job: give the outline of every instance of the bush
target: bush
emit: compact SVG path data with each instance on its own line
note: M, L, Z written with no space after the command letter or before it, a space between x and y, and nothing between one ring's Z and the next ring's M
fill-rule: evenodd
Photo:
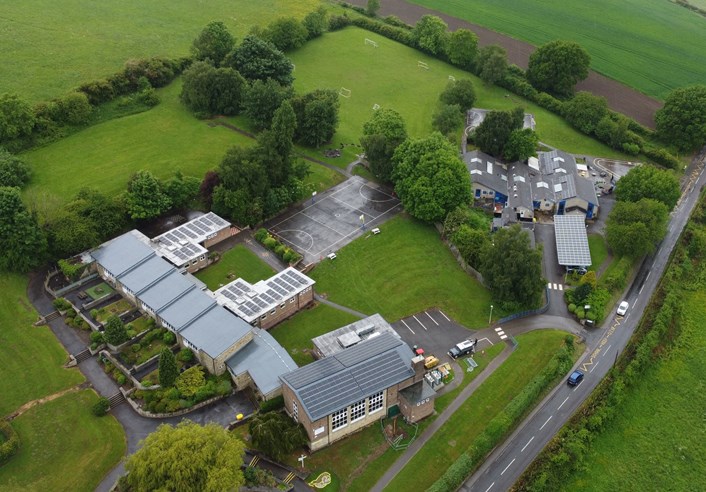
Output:
M351 24L351 20L345 13L342 15L334 15L329 18L329 31L335 31L343 29Z
M664 149L660 148L656 148L652 146L646 146L643 149L643 154L650 159L656 163L663 165L672 169L679 169L681 165L681 161Z
M82 92L75 92L67 95L58 100L56 104L56 120L70 125L84 125L88 123L92 112L92 108L87 96Z
M19 436L9 422L0 419L0 433L2 433L4 437L4 442L0 443L0 465L8 460L19 450L20 444L20 440Z
M68 318L74 318L77 316L77 312L72 308L69 308L66 312L65 317Z
M177 359L182 362L187 363L191 362L194 358L194 354L193 351L187 348L183 348L177 355Z
M277 240L270 236L267 236L262 242L262 243L267 249L274 250L278 244Z
M126 384L127 380L126 376L125 375L121 373L116 377L116 381L119 385L123 386L122 385Z
M139 352L141 349L142 348L140 343L138 342L132 345L131 346L131 350L135 353Z
M110 408L110 404L108 398L102 397L92 406L91 410L94 416L100 417L106 415Z
M128 328L127 327L126 332L130 340L136 336L136 332L134 329ZM131 327L131 325L128 325L128 327Z
M280 396L265 401L261 403L260 408L260 413L265 413L279 410L284 408L284 400L282 395L278 395Z
M90 316L95 320L96 320L99 314L99 310L94 308L90 310Z
M173 332L167 331L163 336L162 338L164 343L168 346L169 346L173 345L176 341L176 337Z
M99 331L92 331L90 335L90 339L92 343L100 344L104 342L104 340L103 333Z
M389 15L383 18L383 20L385 23L395 27L411 30L412 26L409 25L403 21L398 17L394 15Z
M57 310L61 311L65 311L71 308L71 304L65 298L59 297L61 298L57 298L53 301L53 305Z
M260 228L255 232L254 237L258 242L262 243L265 239L265 238L269 237L269 234L267 230L263 228Z

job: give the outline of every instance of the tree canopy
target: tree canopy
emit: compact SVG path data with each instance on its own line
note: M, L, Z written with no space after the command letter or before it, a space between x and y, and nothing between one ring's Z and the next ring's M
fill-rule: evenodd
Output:
M168 210L172 206L171 201L163 189L162 185L152 173L148 171L142 170L134 174L129 181L127 187L127 191L124 196L125 203L128 213L132 219L148 219L156 217Z
M451 33L448 44L447 53L449 60L454 64L466 70L471 70L474 66L478 53L478 38L475 33L467 29L462 28Z
M572 96L574 85L587 77L590 64L590 55L578 44L572 41L556 40L545 44L534 51L530 56L528 67L526 74L528 80L535 88L564 97Z
M521 129L523 125L524 113L524 108L518 107L508 111L491 111L486 114L484 119L478 127L473 132L472 137L475 144L484 152L500 158L513 131Z
M563 104L563 113L567 121L582 132L586 134L593 134L598 124L608 113L608 105L605 97L592 95L590 92L580 91L571 99Z
M394 156L395 168L393 172L393 180L395 184L395 190L407 212L413 216L428 222L442 221L449 212L462 204L469 203L471 198L469 174L464 164L459 158L457 149L439 133L435 132L423 139L408 139L395 150Z
M30 176L30 169L24 161L18 157L0 147L0 187L17 187L22 188L29 182Z
M292 84L293 80L292 72L294 67L289 59L271 43L253 35L248 35L243 40L240 45L227 56L224 64L236 70L249 81L273 79L282 85L288 86Z
M307 146L317 147L331 140L338 125L338 113L340 104L337 92L333 90L323 89L318 89L308 93L294 97L291 102L296 118L297 126L294 139Z
M235 44L235 40L223 22L217 21L212 21L204 28L193 42L191 49L192 54L196 60L204 61L209 60L217 67L222 63L228 53L232 51Z
M126 328L118 315L111 315L106 321L104 325L104 339L110 344L116 346L126 342L129 338Z
M291 86L284 86L272 79L268 79L264 81L259 80L253 81L247 89L243 98L243 111L250 121L255 129L259 131L270 127L275 112L281 105L284 101L293 98L294 92Z
M0 270L9 271L26 272L41 264L46 257L47 243L46 237L40 228L35 217L26 209L21 199L19 189L15 187L0 187Z
M672 172L649 165L642 165L633 168L624 176L619 179L615 187L615 191L616 199L622 201L637 202L644 198L650 198L661 202L667 206L668 210L673 209L679 199L681 193L679 181Z
M513 308L534 308L539 304L545 284L542 274L542 247L532 248L528 232L516 224L508 228L502 228L495 232L492 238L492 246L487 248L484 252L481 259L481 271L486 284L490 289L495 300Z
M252 417L249 424L249 430L255 445L269 456L280 462L288 453L306 444L306 438L302 426L294 422L286 415L280 412L268 412L264 413L259 413Z
M675 146L683 151L691 151L697 149L706 144L706 85L695 85L673 90L666 98L664 106L656 112L655 118L658 135L666 142Z
M458 104L442 104L435 112L432 117L432 128L447 136L461 127L462 127L465 121L465 115Z
M208 424L203 426L188 420L184 420L174 427L166 424L161 425L143 440L139 449L127 459L125 466L128 474L123 478L133 490L177 490L187 492L217 492L227 490L238 490L244 483L241 467L245 448L243 443L222 427L216 424Z
M176 358L173 353L168 347L164 347L160 354L158 371L159 375L159 383L162 388L167 388L173 386L179 373L177 366Z
M479 76L486 84L491 85L497 83L505 74L508 68L508 63L506 50L502 47L498 45L489 45L480 49L477 59L477 72Z
M391 109L382 108L376 111L363 127L363 137L361 137L361 144L363 148L372 173L378 178L390 183L393 169L393 155L395 150L407 137L406 126L400 114Z
M30 105L16 94L5 94L0 95L0 143L30 134L35 124L35 116Z
M445 89L441 94L439 98L442 103L449 105L458 104L463 113L472 108L475 102L476 98L475 92L472 81L464 78L453 81L449 81Z
M262 32L262 38L270 42L279 50L285 52L303 46L309 37L309 33L306 27L294 17L280 17L269 24Z
M516 129L511 132L503 149L503 158L507 161L526 161L529 157L537 155L537 149L539 142L539 138L535 131L530 128Z
M423 15L417 22L412 31L412 35L415 42L419 48L433 55L442 55L446 53L449 40L448 25L440 18L433 15Z
M654 252L656 246L666 235L669 212L664 203L648 198L644 198L636 202L624 201L617 201L606 222L606 239L611 248L616 255L636 258Z
M320 8L306 15L301 24L306 28L308 35L308 39L312 39L320 36L328 29L327 10L323 7Z
M180 96L183 103L197 114L208 115L216 114L227 115L235 115L239 113L246 86L245 79L234 69L227 67L215 68L207 62L197 61L190 66L183 74L183 84Z

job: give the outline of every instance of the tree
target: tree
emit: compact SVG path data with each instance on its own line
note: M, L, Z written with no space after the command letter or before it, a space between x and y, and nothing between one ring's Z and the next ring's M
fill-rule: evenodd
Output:
M191 367L183 372L176 378L175 383L176 388L178 389L180 394L186 398L192 397L205 383L204 371L202 366L197 365Z
M360 141L363 148L372 173L379 179L385 182L390 182L393 169L393 155L395 150L407 137L405 124L400 114L391 109L379 109L373 113L372 117L363 125L363 136Z
M142 170L134 174L129 181L127 187L127 191L124 196L127 212L132 219L150 219L159 216L171 207L171 202L168 196L164 193L162 184L148 171Z
M513 111L491 111L486 114L484 119L480 125L476 128L473 134L474 143L484 152L494 156L499 157L503 155L503 151L513 131L522 128L522 118L518 122L517 114L513 114ZM515 108L520 110L520 114L524 113L521 108Z
M453 244L458 248L459 252L465 261L472 267L478 270L481 265L481 259L485 251L490 245L490 239L487 231L475 229L466 224L462 224L456 231L452 238Z
M508 68L508 63L506 50L502 47L498 45L489 45L480 49L477 59L477 72L479 76L487 85L491 85L497 83L505 74Z
M541 248L533 249L528 234L520 225L516 224L508 228L502 228L495 232L492 238L492 246L486 249L481 259L481 271L486 284L490 289L494 298L499 302L515 308L533 308L539 304L545 284L542 274L542 253Z
M212 204L212 198L214 190L220 183L220 177L216 171L211 170L206 172L202 181L199 189L199 193L205 204L208 209L210 209Z
M306 444L306 438L301 425L294 422L286 415L280 412L267 412L265 413L258 413L250 419L249 430L254 444L269 456L280 462L288 453L290 453Z
M439 133L435 132L425 139L408 139L395 150L394 156L395 168L393 174L394 188L407 212L419 219L430 222L442 221L449 212L462 204L469 203L471 198L469 174L464 164L459 158L457 149Z
M108 197L94 189L86 188L82 188L76 195L73 200L66 205L65 209L78 215L86 222L90 222L93 230L97 231L99 237L103 240L113 237L127 226L126 221L127 212L124 204L120 199L113 197Z
M318 147L322 144L330 141L334 134L338 125L338 112L340 104L338 98L338 94L332 90L318 89L314 91L292 99L292 106L296 115L297 127L295 135L295 140L307 146Z
M183 84L180 96L183 103L193 111L199 114L209 115L213 114L234 115L238 114L246 86L245 80L237 71L227 67L215 68L208 63L199 61L192 64L183 74Z
M35 117L31 107L27 102L21 99L15 94L10 94L6 93L0 96L0 142L3 142L30 134L35 124Z
M22 188L30 181L30 169L24 161L18 157L0 147L0 187L15 187Z
M204 28L192 44L191 51L195 59L201 61L205 61L210 60L216 67L220 66L227 54L233 50L235 40L224 23L217 21L212 21Z
M535 131L529 128L524 129L516 129L512 131L503 149L503 156L505 160L510 162L515 161L526 161L529 157L537 155L536 151L539 143L539 138Z
M679 199L681 192L679 181L672 172L649 165L643 165L632 168L626 175L619 179L615 187L616 200L623 201L637 202L644 198L650 198L661 202L665 204L669 210L673 209Z
M245 449L244 444L224 428L213 423L202 426L189 420L184 420L174 427L163 423L142 441L139 449L127 459L125 466L128 473L124 479L132 490L177 490L185 492L214 492L228 490L238 490L244 483L241 469Z
M92 107L86 95L82 92L73 92L57 100L56 108L56 115L57 119L71 125L83 125L88 123L92 112Z
M320 36L328 29L327 12L325 8L321 7L319 9L306 15L301 24L306 28L308 35L308 39L312 39Z
M473 229L486 232L490 230L490 219L482 209L471 207L465 205L458 207L450 212L445 218L443 226L443 235L448 238L452 238L455 233L462 225L466 225Z
M188 205L188 204L199 195L200 182L198 178L191 176L184 176L178 169L173 177L164 184L164 193L168 196L173 208L182 208Z
M533 52L530 56L528 68L526 73L527 79L537 90L546 91L564 97L571 97L575 84L587 77L590 64L590 55L579 45L572 41L556 40L545 44Z
M421 49L433 55L445 55L446 53L449 40L448 26L443 20L436 16L430 15L424 15L417 22L412 32L412 36L417 46Z
M453 64L466 70L470 70L474 67L478 54L478 38L475 33L467 29L461 29L454 31L450 36L447 50L448 58Z
M224 64L236 70L246 79L251 81L272 79L283 85L288 86L292 84L293 80L292 72L293 66L290 60L272 44L253 35L248 35L243 40L241 44L227 56Z
M242 190L252 197L263 197L270 185L266 171L261 164L258 157L257 149L251 148L233 147L228 150L221 163L218 171L222 185L231 190Z
M571 99L563 104L563 113L567 121L582 132L586 134L593 134L598 124L608 113L608 107L606 98L599 96L595 96L588 92L580 91Z
M706 144L706 85L696 85L673 90L667 97L663 108L656 112L655 117L657 132L661 139L674 145L682 151L692 151Z
M292 98L294 94L292 87L288 86L284 86L272 79L268 79L264 81L256 80L246 90L244 95L242 104L244 113L250 120L255 130L260 131L267 128L271 125L272 119L276 110L281 106L284 101Z
M292 173L293 157L293 138L297 126L296 117L289 101L284 101L274 114L271 129L263 132L258 138L258 149L262 164L266 169L270 185L275 188L285 185Z
M86 219L68 208L62 208L57 215L50 223L46 224L49 248L53 256L58 257L67 257L89 249L99 244L101 237L99 233L99 226L91 221Z
M115 315L111 315L106 321L104 325L104 337L106 342L114 346L117 346L129 340L129 336L125 327L119 316Z
M464 114L458 104L448 105L450 104L443 104L434 114L432 118L432 128L447 136L462 126L465 120Z
M617 201L606 222L606 239L611 248L616 255L637 258L653 252L656 246L666 235L669 212L664 203L648 198L644 198L636 202Z
M281 17L269 24L262 33L262 38L270 42L279 50L285 52L303 46L308 38L309 33L303 24L293 17Z
M9 271L26 272L39 265L46 257L47 241L43 232L40 228L35 217L29 213L22 202L19 189L14 187L0 187L0 270Z
M366 10L366 14L370 17L376 17L380 7L380 0L369 0L367 1Z
M472 108L476 99L475 91L471 79L459 79L454 81L449 81L445 89L440 96L440 101L448 105L458 105L463 113Z
M173 353L169 348L166 347L162 349L160 354L158 371L159 375L159 383L162 388L167 388L173 386L179 373L175 357Z

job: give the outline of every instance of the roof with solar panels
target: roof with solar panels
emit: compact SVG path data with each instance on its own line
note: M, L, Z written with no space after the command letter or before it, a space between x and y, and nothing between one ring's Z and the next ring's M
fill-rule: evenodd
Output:
M213 213L209 212L152 239L152 245L157 252L176 266L180 267L201 256L208 254L208 250L199 243L216 235L219 231L230 227L230 223Z

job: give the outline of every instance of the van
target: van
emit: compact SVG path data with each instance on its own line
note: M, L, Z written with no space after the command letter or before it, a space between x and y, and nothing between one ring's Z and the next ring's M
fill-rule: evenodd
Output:
M475 345L473 341L468 340L464 340L453 347L448 351L448 355L455 359L461 357L470 353L474 352Z

